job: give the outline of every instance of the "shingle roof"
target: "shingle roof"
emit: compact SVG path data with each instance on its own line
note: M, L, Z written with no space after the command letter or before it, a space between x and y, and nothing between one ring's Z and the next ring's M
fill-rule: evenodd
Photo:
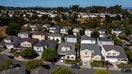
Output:
M46 33L42 31L37 31L39 32L34 32L33 35L45 35Z
M22 39L21 39L20 43L21 41L21 43L26 41L32 43L30 44L34 44L39 41L37 40L39 39L31 38L24 38Z
M56 50L57 46L57 42L53 40L43 40L39 42L34 46L41 47L47 46L49 48L55 48Z
M107 56L105 57L116 58L127 58L127 57L124 50L121 46L115 45L103 45L103 47L105 50L107 52L111 50L114 50L119 52L121 53L117 56Z
M30 74L49 74L49 71L46 69L42 67L38 67L38 68L32 70Z
M76 52L75 51L75 44L71 43L60 43L58 47L57 53L58 51L59 55L69 55L74 54L74 56ZM70 47L70 50L62 51L62 47Z
M81 35L81 40L95 40L95 38L88 37L87 35L83 35L82 37Z
M65 38L77 38L77 36L72 35L69 35L65 36Z
M10 69L1 71L0 74L26 74L26 71L24 69L20 68L18 69Z
M101 47L96 44L81 44L80 51L87 49L91 51L93 50L94 51L94 55L101 55Z
M104 38L99 38L99 41L114 41L112 39Z

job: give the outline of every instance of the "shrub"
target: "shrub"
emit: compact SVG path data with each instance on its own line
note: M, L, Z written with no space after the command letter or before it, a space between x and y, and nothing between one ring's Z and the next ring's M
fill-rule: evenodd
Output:
M122 63L117 65L119 69L120 68L132 68L132 64L124 64Z
M15 57L19 57L20 56L20 52L15 52L13 54Z
M90 63L92 67L102 67L103 66L102 61L94 61Z

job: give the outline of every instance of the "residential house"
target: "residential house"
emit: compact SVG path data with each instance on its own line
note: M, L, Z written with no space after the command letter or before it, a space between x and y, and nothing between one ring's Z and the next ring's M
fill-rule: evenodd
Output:
M21 32L17 34L19 36L17 37L24 38L28 38L32 36L32 33L30 32Z
M35 38L39 40L39 41L44 40L46 39L48 34L42 31L36 31L38 32L35 32L32 34L32 38Z
M36 44L33 46L33 49L40 55L41 55L43 51L47 48L52 48L56 49L57 47L57 42L53 40L42 40L40 41Z
M68 30L72 28L70 27L63 27L60 29L60 33L63 34L68 34Z
M80 28L82 27L79 27L75 28L71 31L73 31L73 35L77 36L77 35L81 34L79 32L84 29Z
M96 44L96 39L94 38L89 37L85 35L81 36L81 44Z
M98 30L99 34L99 37L107 37L108 35L108 33L106 29L100 29Z
M68 35L64 37L65 41L65 42L70 43L77 43L77 36L72 35Z
M60 26L51 26L49 29L49 33L59 33L60 29Z
M51 24L44 24L43 27L47 29L48 31L51 26Z
M103 57L104 57L105 62L106 61L120 63L127 63L128 61L128 59L123 48L121 46L115 45L103 45L102 48L101 52Z
M97 43L99 46L104 45L114 45L114 41L112 39L104 38L97 38Z
M80 51L80 58L82 62L82 65L85 66L89 66L90 62L94 60L100 61L101 59L101 47L96 44L81 44Z
M122 31L122 30L118 28L114 28L113 30L112 28L112 34L116 34L116 36L120 36L119 35Z
M38 39L32 38L24 38L20 41L20 45L22 48L27 47L33 47L38 41Z
M50 74L48 70L42 67L38 67L38 68L33 69L30 74Z
M11 49L14 48L14 49L19 47L19 41L22 39L16 36L7 36L7 37L3 39L0 43L0 49L5 49L3 48L7 49Z
M95 30L93 29L86 29L85 31L85 35L89 36L90 37L91 37L91 33Z
M62 37L64 36L57 34L49 34L48 39L50 40L54 40L58 42L59 43L63 42L62 41Z
M75 44L71 43L65 43L63 42L58 45L58 50L57 51L60 57L60 61L62 62L66 59L73 60L75 60L76 57Z

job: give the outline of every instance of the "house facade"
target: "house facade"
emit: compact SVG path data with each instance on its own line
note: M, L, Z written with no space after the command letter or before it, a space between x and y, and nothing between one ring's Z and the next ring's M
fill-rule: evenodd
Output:
M104 45L114 45L114 41L112 39L104 38L97 38L97 43L99 46Z
M122 31L122 30L118 28L114 28L113 30L112 28L112 34L116 34L116 36L120 36L119 35Z
M57 51L60 57L60 61L63 62L65 62L63 61L67 59L71 60L75 60L76 56L75 48L75 44L71 43L63 43L65 42L61 43L58 45L58 50Z
M81 36L81 44L96 44L96 39L95 38L91 38L85 35Z
M60 33L63 34L68 34L68 30L72 28L70 27L63 27L60 29Z
M101 52L103 57L104 57L104 60L107 61L117 63L127 63L128 61L128 59L123 48L121 46L115 45L103 45L102 48Z
M101 50L100 46L99 46L95 44L81 44L80 51L80 58L82 62L83 67L84 66L88 66L88 63L94 60L96 60L100 61L102 57L101 54Z
M98 30L99 34L99 37L107 37L108 33L107 35L107 30L105 29L100 29Z
M90 37L91 37L91 33L95 30L91 29L86 29L85 31L85 35L89 36Z
M68 35L64 37L65 41L65 42L70 43L77 43L77 37L73 35Z
M49 34L48 39L50 40L54 40L58 42L59 43L63 42L62 41L62 35L56 34Z
M60 31L60 26L51 26L49 29L49 33L59 33Z
M36 32L32 34L32 38L35 38L39 40L39 41L47 39L46 38L47 34L45 32L41 31L37 32Z
M20 32L19 34L18 32L18 37L23 38L28 38L32 36L32 33L30 32Z

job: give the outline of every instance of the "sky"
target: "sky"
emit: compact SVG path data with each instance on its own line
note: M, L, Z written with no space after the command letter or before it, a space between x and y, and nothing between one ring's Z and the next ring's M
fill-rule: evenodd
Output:
M5 6L21 7L30 7L35 6L50 7L69 7L71 5L79 5L80 7L93 6L93 5L100 6L108 6L106 7L117 5L122 5L122 7L132 7L132 0L0 0L0 5Z

